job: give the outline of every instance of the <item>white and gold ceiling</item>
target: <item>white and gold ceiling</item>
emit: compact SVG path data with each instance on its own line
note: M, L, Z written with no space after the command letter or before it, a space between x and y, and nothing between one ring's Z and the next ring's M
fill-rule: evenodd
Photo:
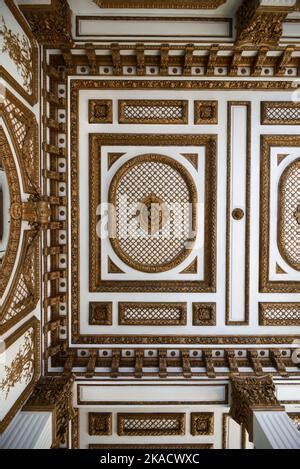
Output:
M246 433L229 416L229 374L258 376L269 372L274 378L278 398L293 415L299 400L299 360L295 351L300 340L300 183L300 92L300 1L166 0L96 0L42 1L2 0L0 30L2 52L0 56L1 99L0 108L0 159L2 198L0 286L1 296L0 324L5 362L0 364L1 428L2 432L27 399L39 374L55 376L73 372L75 416L68 446L96 447L148 444L226 448L251 446ZM150 204L159 204L163 211L156 213L156 229L147 229ZM129 218L122 217L124 194L134 210ZM104 227L114 219L116 236L104 236ZM179 222L175 204L188 206ZM107 209L109 203L116 207L114 215Z

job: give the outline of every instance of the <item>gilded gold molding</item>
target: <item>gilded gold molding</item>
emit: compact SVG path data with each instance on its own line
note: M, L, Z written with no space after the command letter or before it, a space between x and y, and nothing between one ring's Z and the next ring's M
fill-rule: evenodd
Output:
M253 412L257 410L284 411L284 407L280 405L275 393L275 387L271 375L261 375L263 376L241 377L231 377L230 381L231 385L232 399L230 411L230 416L239 424L244 426L248 432L250 441L253 441Z
M102 123L107 123L111 124L113 121L113 113L112 104L113 104L112 100L108 100L92 99L94 100L89 100L89 123L95 124Z
M38 136L38 125L34 113L32 112L7 89L3 90L5 95L3 102L0 102L0 115L3 119L8 129L18 160L23 182L24 190L31 194L39 194L40 180L40 166L39 159Z
M268 303L259 303L259 324L263 326L300 326L300 303Z
M119 222L119 188L122 184L123 179L129 180L131 173L135 174L139 170L139 177L134 176L127 193L137 185L136 190L140 187L141 192L148 182L142 178L143 168L148 165L151 175L153 186L156 180L157 187L163 184L176 192L177 201L180 197L180 203L191 203L191 227L192 233L196 232L197 221L196 216L197 193L195 184L189 172L177 160L157 154L145 154L131 159L122 165L113 178L108 191L108 202L117 209L115 217L109 217L110 233L116 233L110 240L112 247L119 258L132 268L139 271L151 273L164 272L172 269L181 263L190 253L195 239L190 237L190 231L184 234L186 238L181 240L180 247L177 238L175 242L170 235L162 248L164 252L159 254L151 242L155 234L155 240L157 244L159 238L163 239L163 226L158 226L158 232L148 233L149 228L148 212L144 228L142 222L144 218L142 210L150 205L151 214L153 215L153 206L159 205L162 211L161 217L163 222L166 217L163 212L165 206L165 213L169 211L168 202L160 199L149 193L140 202L143 208L139 209L140 215L140 226L143 233L141 240L134 238L129 242L123 243L119 236L124 228ZM101 186L101 182L95 183L95 178L92 170L91 179L91 186ZM144 262L136 260L137 254L144 252ZM168 173L162 181L161 169L163 165ZM150 137L141 134L140 141L144 143ZM159 256L163 260L155 262L151 258ZM92 154L92 159L99 158L99 154ZM137 199L129 199L129 203L136 203ZM176 225L171 225L172 232L177 229ZM158 168L159 175L155 177L155 168ZM164 260L164 256L167 252L169 260ZM173 194L170 192L169 198L173 201ZM91 194L94 203L96 194ZM146 247L144 241L147 232L147 239ZM150 136L154 141L157 136ZM160 221L151 219L151 222ZM122 188L121 193L126 189ZM148 246L148 256L146 256Z
M277 241L279 250L282 257L292 269L300 271L300 258L299 254L300 234L300 209L298 196L300 189L300 157L290 163L281 174L278 185L278 229L277 231L278 237Z
M213 125L218 124L218 101L212 101L203 100L199 101L194 101L194 125Z
M112 433L112 413L107 413L89 412L88 417L88 421L89 429L88 431L89 435L95 436L104 436L111 435Z
M27 230L24 232L21 252L14 278L1 310L0 321L0 332L1 334L8 330L22 318L23 318L32 311L38 302L40 294L40 278L39 271L40 267L39 248L40 238L38 233L34 230Z
M247 101L228 101L227 122L227 195L226 218L226 325L245 325L249 323L249 298L250 254L250 207L251 171L251 102ZM232 165L231 154L232 150L231 145L232 125L231 112L232 106L238 106L241 105L247 108L247 137L246 150L246 186L245 190L246 200L245 206L246 210L245 243L245 306L244 321L234 321L230 320L230 290L231 286L230 277L231 236L231 217L238 220L245 215L239 211L242 210L237 208L238 212L231 212L231 169Z
M1 125L0 130L0 140L1 162L7 178L9 191L10 203L11 205L16 204L21 204L21 195L17 169L14 160L13 154L5 134L4 130ZM12 217L10 221L10 230L8 243L5 254L0 264L1 265L0 274L0 296L2 297L10 278L16 259L21 233L21 220Z
M65 49L72 44L72 13L67 0L51 0L51 3L46 5L21 5L20 8L29 24L34 35L39 43L43 45L47 45L53 48L61 47Z
M191 413L191 427L190 431L193 436L202 435L213 435L214 433L214 413L200 412L202 413Z
M33 341L33 355L28 351L28 347L26 347L27 353L26 357L31 362L32 374L32 378L26 387L0 422L0 434L2 434L21 407L28 398L40 374L40 322L34 317L33 317L18 329L4 341L5 350L7 349L29 330L32 329L33 333L32 337ZM25 363L23 358L19 355L17 355L14 361L14 372L15 374L10 382L13 387L22 375L23 365L27 368L27 362Z
M188 100L141 100L118 100L119 110L119 124L162 124L167 125L184 124L188 124Z
M265 135L261 137L261 174L260 197L260 271L259 284L260 292L265 293L274 293L278 292L285 293L297 293L299 290L299 282L283 280L277 281L271 281L269 278L269 249L270 209L270 167L271 147L300 147L300 136L296 135Z
M143 325L160 326L165 325L185 325L187 318L187 307L186 303L157 303L121 302L118 304L119 312L119 325Z
M90 276L90 291L200 291L215 291L215 264L216 202L215 198L216 190L216 168L215 164L216 140L215 136L189 135L166 135L134 134L90 134L90 158L91 168L90 175L91 179L90 185L91 189L90 198L90 259L91 263ZM211 183L206 186L205 231L205 250L206 254L204 274L204 280L180 281L141 281L137 282L124 280L120 281L101 280L100 263L100 241L96 234L96 207L101 203L99 187L99 178L101 177L100 164L101 147L108 144L125 146L130 145L158 145L162 146L177 145L201 145L206 147L206 170L205 179ZM73 217L72 215L73 232L79 243L78 232L78 226L79 218L75 204L75 200L78 196L78 174L76 170L71 181L74 204L72 204ZM72 251L74 266L78 263L75 244ZM72 164L75 169L78 163L73 152ZM76 272L73 268L73 285L77 284L79 280L75 279ZM73 148L77 148L76 142L73 138ZM76 296L76 289L73 289L73 296Z
M179 435L185 435L185 413L117 413L118 423L118 436L156 436Z
M216 303L193 303L193 326L215 326L216 324Z
M300 102L284 101L262 101L261 104L261 125L300 125Z
M104 302L90 302L89 305L89 324L92 325L112 325L112 303Z
M240 47L250 45L256 45L277 46L282 36L282 23L288 14L288 13L293 11L294 7L292 6L261 6L259 1L255 0L244 0L236 14L237 36L236 44Z

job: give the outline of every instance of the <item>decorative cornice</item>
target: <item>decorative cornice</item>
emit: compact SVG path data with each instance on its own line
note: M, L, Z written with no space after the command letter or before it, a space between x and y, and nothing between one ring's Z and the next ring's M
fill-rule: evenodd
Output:
M231 397L232 401L230 411L230 415L239 425L244 425L248 432L249 433L250 441L253 441L253 413L255 410L260 411L281 411L285 408L281 406L275 395L275 387L271 375L264 375L262 376L240 377L231 377Z
M62 47L66 48L72 44L72 35L71 31L72 27L71 16L71 10L67 0L52 0L50 5L24 5L19 7L26 18L30 26L35 37L40 44L55 47Z

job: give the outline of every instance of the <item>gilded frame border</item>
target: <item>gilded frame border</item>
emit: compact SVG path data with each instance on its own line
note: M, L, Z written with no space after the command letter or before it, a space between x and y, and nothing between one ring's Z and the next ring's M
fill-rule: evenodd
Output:
M261 138L261 161L260 190L260 235L259 264L260 268L259 275L259 291L262 293L298 293L300 282L294 281L273 281L269 280L269 242L270 220L270 155L271 147L278 147L282 146L287 147L300 147L300 135L263 135Z
M158 154L150 154L146 153L132 158L122 165L115 174L111 182L108 192L108 200L110 204L116 207L116 195L118 186L123 177L133 168L143 163L156 162L163 164L170 167L178 173L184 181L189 193L189 202L192 207L192 230L194 234L197 229L196 207L197 201L197 190L193 179L187 169L180 163L176 160L166 156ZM117 256L126 264L135 270L150 273L164 272L172 269L184 261L192 253L192 248L184 248L170 261L155 265L146 265L137 262L124 252L121 247L118 238L110 237L110 242ZM101 182L96 181L92 171L91 174L91 187L98 186L99 193ZM186 240L190 245L194 244L195 238ZM98 272L97 277L100 276L100 272ZM97 194L93 193L92 198ZM93 217L92 212L89 217ZM143 140L143 134L140 139Z
M226 215L226 325L249 325L249 311L250 257L250 222L251 172L251 101L229 101L227 105L227 170L227 192ZM246 157L246 186L245 190L246 202L245 248L245 313L243 321L230 320L230 267L231 245L231 220L232 216L231 211L231 169L232 165L231 154L231 143L232 127L231 110L233 106L244 106L247 108Z
M118 99L118 120L119 124L148 124L157 125L161 124L168 125L184 125L188 124L189 118L188 112L189 110L189 100L170 100L142 99L138 100L130 99ZM144 107L181 106L182 112L182 117L177 120L173 120L170 118L157 118L153 120L146 118L132 118L126 117L125 113L125 109L127 106Z
M90 292L119 292L123 291L146 292L215 292L216 280L216 181L217 177L216 160L216 151L217 137L213 135L184 135L142 134L90 134L90 237L89 241L90 247ZM205 236L204 243L206 256L204 264L204 280L192 281L167 280L163 281L130 281L124 280L118 281L101 279L101 260L100 245L101 241L98 237L96 231L96 210L101 201L100 191L101 165L100 153L102 145L110 145L108 144L143 146L147 145L166 146L172 145L181 146L206 146L205 183ZM72 217L72 230L76 235L76 243L80 243L79 234L79 215L77 219ZM79 261L75 256L75 250L72 248L72 257L73 273L78 269ZM78 182L72 178L72 188L77 185L76 192L78 192Z
M7 248L4 257L2 258L0 274L0 296L3 297L3 295L10 279L14 264L15 264L19 244L21 236L22 223L21 219L16 219L15 217L11 217L10 222L9 235ZM1 145L2 161L5 173L7 178L10 196L10 205L15 204L21 204L21 198L20 185L16 166L11 147L7 139L2 126L0 126L0 140L3 145ZM2 314L2 307L1 312Z
M118 303L118 325L139 325L160 326L165 325L172 326L179 326L186 325L187 319L187 303L155 302L128 302L122 301ZM128 307L134 307L145 309L149 309L157 307L159 308L170 307L174 306L180 309L181 315L181 319L165 319L167 320L161 319L156 320L154 319L139 319L131 320L124 317L125 312Z

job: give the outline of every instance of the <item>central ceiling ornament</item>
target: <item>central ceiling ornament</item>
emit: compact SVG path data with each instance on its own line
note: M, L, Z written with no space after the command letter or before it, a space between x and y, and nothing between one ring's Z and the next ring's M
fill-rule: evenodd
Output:
M192 177L183 165L170 157L154 154L148 154L132 158L119 169L112 180L109 192L109 201L114 212L110 217L110 240L113 248L120 259L135 270L152 273L167 271L180 264L190 253L195 239L197 191Z
M149 234L153 234L161 231L164 227L170 220L170 211L167 206L162 199L154 194L150 194L141 201L137 211L137 215L140 226L143 230Z

